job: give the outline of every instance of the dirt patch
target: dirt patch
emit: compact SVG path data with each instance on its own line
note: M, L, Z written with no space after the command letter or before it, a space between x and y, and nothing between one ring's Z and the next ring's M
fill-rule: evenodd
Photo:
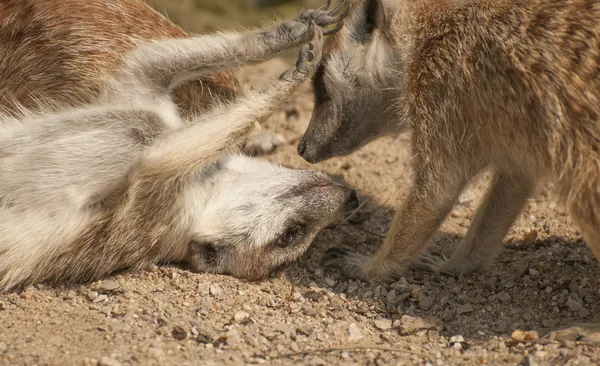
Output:
M89 365L150 364L172 365L289 364L327 365L334 364L394 364L473 365L478 364L583 365L600 363L600 349L593 338L567 341L541 337L551 330L575 322L600 322L600 267L563 210L553 202L543 188L528 205L506 240L506 249L488 272L457 278L415 271L393 283L370 283L348 280L335 270L324 269L320 262L325 251L332 246L350 246L366 253L374 251L382 241L392 217L394 204L403 198L410 183L408 151L402 139L382 139L345 158L337 158L313 166L306 163L296 153L296 144L309 119L312 100L307 84L266 125L285 136L289 143L267 159L295 167L324 170L356 187L365 203L360 214L339 226L335 225L323 231L303 259L263 282L251 283L225 276L194 274L173 266L153 267L136 273L116 275L99 282L67 287L34 286L21 293L0 294L0 364L85 364ZM465 192L436 239L437 249L448 254L465 234L486 184L485 173ZM241 81L260 88L286 67L282 60L275 60L242 71Z

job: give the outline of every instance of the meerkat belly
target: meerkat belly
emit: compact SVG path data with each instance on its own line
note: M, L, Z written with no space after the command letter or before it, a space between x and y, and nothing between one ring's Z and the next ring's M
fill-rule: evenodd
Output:
M0 208L23 212L32 210L49 212L84 209L90 198L123 179L130 166L147 145L151 143L165 128L161 117L152 111L128 109L123 110L99 108L85 113L72 112L37 120L33 119L0 128Z

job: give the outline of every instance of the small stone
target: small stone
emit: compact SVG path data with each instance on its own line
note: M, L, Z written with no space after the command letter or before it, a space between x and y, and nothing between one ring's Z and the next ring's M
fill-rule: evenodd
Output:
M579 301L572 299L574 298L569 298L566 303L570 310L574 312L577 312L581 310L583 306L582 305Z
M348 162L344 162L340 165L340 169L345 170L347 170L351 168L351 164Z
M324 277L326 278L324 280L327 285L331 287L335 286L336 282L336 281L328 277Z
M512 332L511 337L514 340L518 342L530 342L535 341L539 339L539 335L537 331L534 330L530 331L516 330Z
M418 317L414 317L407 315L402 315L399 320L400 324L400 329L403 334L412 334L420 330L431 328L422 318Z
M103 281L103 282L99 287L100 290L105 291L113 291L119 288L121 286L120 285L117 281L111 280L106 280L108 281Z
M98 363L98 366L121 366L121 363L114 359L110 357L105 356L101 358Z
M355 323L351 323L348 328L348 341L352 342L357 341L363 338L363 337L362 333L360 329Z
M434 300L432 297L422 296L420 300L419 301L419 308L426 311L431 309L433 306Z
M76 292L72 290L69 290L66 295L66 298L71 299L75 298L76 296Z
M373 322L374 326L378 329L382 331L388 330L392 328L392 321L388 319L381 319Z
M475 193L472 189L468 188L467 187L460 195L458 199L459 204L464 205L472 201L476 198L476 194Z
M510 295L511 294L509 294L505 292L501 292L501 293L497 295L498 300L502 303L504 304L508 304L511 300L512 299Z
M279 325L275 325L273 329L274 331L279 332L286 335L286 336L290 336L293 332L293 328L290 326L286 324L277 324Z
M474 309L472 305L468 303L467 303L460 306L456 309L456 313L459 315L472 312L474 311Z
M91 302L96 303L102 302L108 299L107 295L102 294L104 295L99 295Z
M242 344L243 342L242 338L237 330L233 329L226 333L226 344L229 346L236 346Z
M158 272L159 269L157 265L153 263L148 263L144 268L145 271L154 273Z
M250 314L246 313L248 312L241 311L239 311L235 313L233 318L236 323L241 324L245 324L249 322L250 320Z
M538 234L537 230L530 230L529 232L524 235L524 241L527 243L533 243L537 240L538 236Z
M529 269L529 274L533 277L538 277L540 273L536 270L532 268Z
M98 293L94 291L90 291L87 293L87 297L91 300L93 301L94 300L98 297Z
M465 341L464 337L460 335L455 335L450 338L449 343L464 343Z
M223 291L221 287L217 284L211 284L209 288L210 294L217 297L221 295Z
M581 310L579 310L578 314L580 318L585 318L589 316L590 315L590 311L589 310L585 308L581 308Z
M387 293L386 297L387 303L392 304L394 304L396 300L397 295L396 290L393 289Z
M183 340L187 338L187 333L185 329L184 330L181 326L177 326L172 329L171 334L173 337L174 338L178 340Z
M198 292L202 295L208 295L210 292L210 283L200 283L198 286Z
M340 308L343 306L343 302L339 297L335 297L331 299L330 302L329 306L332 308Z

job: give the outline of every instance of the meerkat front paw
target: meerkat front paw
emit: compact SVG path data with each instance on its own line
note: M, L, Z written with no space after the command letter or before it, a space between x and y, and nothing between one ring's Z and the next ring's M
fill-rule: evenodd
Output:
M370 257L353 251L349 249L337 247L333 247L327 251L323 259L323 265L327 267L335 267L340 268L347 277L354 279L366 279L366 273L365 268L370 259Z
M345 248L335 247L328 250L323 260L324 266L339 267L347 277L355 279L370 280L388 281L405 274L409 266L404 262L400 262L394 261L388 258L382 260L381 257L364 255Z
M479 271L486 267L486 263L479 261L475 261L470 258L461 256L454 255L449 259L445 260L439 263L437 270L440 273L442 273L457 277L462 275Z
M325 35L330 35L339 31L343 26L342 20L348 15L348 9L340 12L344 4L343 1L333 9L327 10L332 1L328 0L326 4L317 10L308 9L303 11L296 21L286 21L280 24L277 30L278 38L285 39L293 44L297 44L305 42L314 37L314 24ZM331 25L336 24L334 28L326 31L323 29Z
M298 19L299 22L309 25L313 23L317 24L319 27L324 28L337 23L336 27L328 31L324 31L324 35L329 35L335 33L340 30L343 26L342 20L346 17L350 9L348 8L341 12L346 0L342 0L337 6L332 9L328 10L332 0L327 0L323 6L315 10L311 9L307 9L301 12L301 14Z
M246 155L253 156L257 156L267 154L274 152L277 148L286 142L283 136L274 132L266 130L257 130L250 133L246 142L244 146L243 150Z
M422 254L418 257L414 259L411 263L410 267L417 270L421 270L433 272L439 272L439 268L446 262L447 262L447 258L442 254L436 254L429 252L427 252Z
M295 67L284 71L280 77L281 80L293 82L303 82L315 71L321 59L323 43L323 32L314 24L315 31L313 39L308 43L302 46L300 50L298 59Z

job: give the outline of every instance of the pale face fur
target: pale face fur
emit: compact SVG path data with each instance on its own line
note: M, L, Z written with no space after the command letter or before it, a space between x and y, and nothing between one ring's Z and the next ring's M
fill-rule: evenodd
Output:
M298 153L308 161L314 163L336 156L349 154L377 137L402 131L407 128L399 122L396 104L400 77L398 71L398 58L396 50L391 45L391 41L384 33L384 9L369 8L369 2L353 3L351 14L346 20L344 29L333 36L329 43L327 52L313 79L315 102L313 114L308 128L298 146Z
M276 267L299 257L306 249L318 231L345 210L358 206L355 190L334 184L323 173L291 170L274 164L228 154L237 150L257 121L263 121L302 83L312 75L321 57L323 28L342 20L336 10L318 9L305 10L296 21L287 21L273 28L245 33L227 33L144 43L125 55L122 63L104 81L95 101L77 108L65 107L62 112L32 113L22 112L19 118L0 117L0 289L5 290L39 281L68 282L98 279L117 270L139 268L150 263L185 261L195 270L230 274L251 279L263 278ZM175 88L200 76L263 60L305 42L295 67L287 70L265 90L248 93L232 102L223 101L211 110L188 120L178 109L172 94Z
M357 208L358 200L354 191L333 183L327 175L318 172L293 170L263 161L254 161L242 156L231 156L220 160L216 169L209 169L209 173L201 174L202 189L191 189L187 201L198 203L192 222L192 239L188 260L194 269L208 272L227 273L246 278L261 278L267 275L271 269L295 259L306 251L316 234L343 211Z

